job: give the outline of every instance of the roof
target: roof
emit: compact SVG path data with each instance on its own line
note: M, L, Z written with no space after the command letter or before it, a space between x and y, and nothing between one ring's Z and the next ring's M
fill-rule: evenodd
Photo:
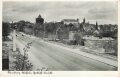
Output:
M38 18L41 18L41 15L39 14Z
M61 21L70 22L78 22L78 20L72 19L64 19Z
M95 34L99 34L101 33L97 30L95 30L94 32Z

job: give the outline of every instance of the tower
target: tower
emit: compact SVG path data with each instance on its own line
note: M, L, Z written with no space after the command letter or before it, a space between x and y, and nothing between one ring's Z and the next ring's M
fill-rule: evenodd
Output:
M95 29L98 30L98 24L96 20L96 22Z
M40 14L39 15L36 19L36 23L43 24L44 23L44 19L42 18Z
M40 34L37 32L42 32L44 29L44 20L41 16L40 13L39 15L36 19L36 22L34 28L34 35L37 36Z

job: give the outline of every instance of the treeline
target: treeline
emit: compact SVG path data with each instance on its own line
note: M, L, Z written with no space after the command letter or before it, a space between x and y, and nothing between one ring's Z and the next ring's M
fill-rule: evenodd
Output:
M16 30L22 32L27 32L25 31L28 27L28 29L35 30L31 32L33 32L36 30L39 31L43 31L41 32L45 31L46 35L50 33L53 34L59 34L63 33L63 36L66 32L73 31L81 31L81 32L83 36L86 35L95 35L95 31L97 30L96 36L99 37L108 37L117 38L118 29L117 27L119 26L110 24L100 25L96 24L84 23L79 23L77 27L75 24L70 23L69 25L63 24L63 22L46 22L42 25L37 24L22 20L21 21L12 23L3 22L3 25L6 25L2 27L4 28L3 31L3 36L7 36L8 35L10 30L8 30L9 28L13 29L14 26L16 26ZM7 26L9 27L6 27Z
M9 38L6 37L10 34L10 23L6 22L2 22L2 40L5 41Z

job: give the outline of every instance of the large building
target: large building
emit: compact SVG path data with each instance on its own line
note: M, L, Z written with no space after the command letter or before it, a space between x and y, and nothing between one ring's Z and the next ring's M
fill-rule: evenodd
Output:
M62 23L66 25L72 24L77 27L79 26L79 19L64 19L60 22L64 22Z

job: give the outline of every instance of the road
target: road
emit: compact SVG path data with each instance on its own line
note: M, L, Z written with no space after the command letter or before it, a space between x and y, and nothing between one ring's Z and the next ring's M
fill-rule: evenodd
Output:
M32 46L30 48L29 53L28 51L30 61L34 66L33 70L38 70L42 68L43 67L48 68L48 70L53 71L105 71L110 70L108 71L115 70L116 70L115 67L111 66L106 64L89 58L75 53L70 52L67 50L57 47L50 45L44 42L39 39L34 39L26 36L22 36L21 35L17 36L17 37L16 41L20 49L22 49L28 42L32 42Z

